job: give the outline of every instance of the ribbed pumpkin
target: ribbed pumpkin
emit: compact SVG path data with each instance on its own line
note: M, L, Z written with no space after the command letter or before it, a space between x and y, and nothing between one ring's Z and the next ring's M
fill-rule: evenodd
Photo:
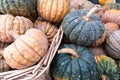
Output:
M45 21L40 18L38 18L35 22L35 28L42 30L44 32L48 39L49 43L51 43L53 39L57 32L57 28L54 24L47 21Z
M116 23L108 22L110 23L106 23L105 26L105 31L107 34L108 35L112 34L114 32L119 29L119 27Z
M14 33L19 34L17 35L21 35L25 33L26 31L27 30L34 27L32 21L26 18L21 16L17 16L15 17L11 15L7 14L5 15L0 15L0 41L5 42L13 42L15 36Z
M104 4L104 8L109 9L107 10L112 9L120 10L120 3L110 3L105 5Z
M39 15L46 20L53 22L61 22L64 17L69 11L69 3L65 0L38 0L37 8L38 12Z
M119 50L120 46L120 43L119 45L120 41L120 30L118 30L116 31L109 36L108 37L107 39L106 37L106 44L105 45L106 53L113 58L115 58L120 59L120 48Z
M4 43L0 42L0 72L2 72L10 70L10 68L8 64L6 62L2 55L2 51L5 50L3 49L9 45L8 43Z
M10 66L6 63L5 59L3 59L3 58L0 54L0 72L4 72L10 70Z
M119 78L118 70L117 65L113 59L105 55L105 54L104 50L100 47L94 47L91 49L93 53L96 60L97 65L96 70L97 68L97 73L99 80L118 80Z
M87 0L71 0L70 5L70 11L73 11L77 9L90 9L94 7L95 6L97 6L91 2Z
M52 74L55 80L97 80L96 73L96 65L95 60L91 52L91 50L90 52L87 48L79 46L78 46L71 44L66 44L62 45L59 49L58 52L53 60L52 67L51 72L52 70Z
M3 52L3 56L5 59L7 63L11 68L16 69L21 69L29 67L37 63L43 56L46 52L48 47L48 41L46 35L41 31L37 29L29 29L25 34L19 37L10 45L5 48Z
M119 26L115 23L110 22L105 24L104 23L105 30L103 36L94 43L93 42L93 46L99 46L104 42L105 42L106 37L110 35L115 31L119 29Z
M88 14L88 10L77 10L70 13L66 16L65 17L63 21L62 26L64 32L66 36L67 37L69 38L71 42L76 44L78 45L89 46L100 38L101 38L102 34L103 36L104 29L104 25L99 17L95 14L92 14L91 16L91 12L95 12L93 11L97 9L96 8L95 6L91 11L90 10Z
M11 14L17 16L24 16L32 20L33 22L37 17L37 0L0 0L0 12L1 12L5 14Z
M108 10L102 15L102 19L104 23L111 22L113 22L119 25L120 25L120 20L119 22L120 16L119 18L120 14L120 10L110 9L112 10Z

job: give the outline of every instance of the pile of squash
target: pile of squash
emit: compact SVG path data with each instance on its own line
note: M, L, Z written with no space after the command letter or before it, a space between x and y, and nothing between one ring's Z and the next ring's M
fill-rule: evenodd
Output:
M0 64L0 72L8 71L15 69L22 69L30 67L37 64L41 59L47 52L51 44L53 39L56 34L59 27L61 27L64 33L63 39L59 48L51 64L50 73L53 80L119 80L120 78L120 41L120 28L119 30L120 22L120 3L116 0L102 0L0 0Z

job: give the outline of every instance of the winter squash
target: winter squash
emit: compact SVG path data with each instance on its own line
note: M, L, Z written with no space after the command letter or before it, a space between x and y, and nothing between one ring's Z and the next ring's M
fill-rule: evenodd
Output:
M92 53L95 57L98 56L102 55L106 55L106 54L103 48L101 47L92 47L89 49L93 52Z
M48 39L49 43L51 43L53 39L57 32L57 28L54 24L47 21L41 20L43 19L38 18L35 22L35 28L42 30L44 32Z
M99 17L95 14L91 13L93 14L90 13L95 11L97 7L94 7L93 9L89 11L89 12L88 14L88 10L77 10L70 13L66 16L65 17L62 23L62 27L65 34L67 38L69 38L71 42L77 44L77 45L88 46L92 45L92 44L100 38L101 38L102 34L103 36L104 29L104 25L100 18L101 17Z
M3 49L9 45L8 43L4 43L0 42L0 72L2 72L10 70L10 67L6 62L2 55L2 51L5 50Z
M25 31L29 29L34 27L32 21L26 18L21 16L17 16L15 17L11 15L7 14L5 15L0 15L0 37L1 35L0 41L5 42L13 42L15 35L12 33L18 33L16 34L21 35L25 33Z
M104 4L104 8L109 10L112 9L120 10L120 3L110 3L105 5Z
M95 60L90 50L86 48L81 46L77 46L72 44L65 44L63 45L59 48L58 52L53 60L52 67L51 72L52 70L52 74L55 80L97 80L96 71L96 67Z
M119 77L117 65L113 59L107 56L103 55L99 56L96 57L97 69L98 75L100 80L119 80Z
M96 4L100 4L103 5L111 3L114 3L116 1L114 0L89 0L92 2Z
M112 10L108 10L102 15L102 19L104 23L111 22L113 22L119 25L120 25L119 17L120 13L120 10L110 9Z
M108 35L109 35L120 28L119 27L116 23L108 22L110 23L106 23L105 26L105 31L107 34Z
M119 37L120 33L120 30L116 30L118 31L113 32L111 35L106 38L106 42L105 47L106 53L113 58L120 59L120 48L119 50L120 46L119 44L120 40L120 35Z
M92 46L101 46L101 45L105 40L107 35L105 31L104 32L102 36L102 37L92 44Z
M64 17L69 11L69 3L65 0L38 0L37 9L39 15L46 20L53 22L61 22Z
M46 35L41 31L37 29L30 29L23 35L22 35L16 39L13 43L5 48L3 52L3 56L5 59L7 63L11 68L16 69L21 69L29 67L35 64L43 57L47 50L48 46L48 41Z
M105 55L105 53L103 49L104 48L98 47L94 47L92 48L91 49L91 50L93 53L96 60L97 68L96 66L97 72L97 73L99 80L118 80L119 78L118 70L117 65L115 62L116 61L111 58Z
M110 22L105 24L104 23L105 30L103 36L94 43L93 44L92 46L99 46L104 42L105 42L106 37L110 35L115 31L119 29L119 26L115 23Z
M91 2L87 0L71 0L70 5L70 11L73 11L77 9L90 9L94 7L95 6L97 6Z
M37 0L0 0L0 12L2 12L4 14L11 14L15 16L23 16L28 18L32 20L33 22L37 17Z

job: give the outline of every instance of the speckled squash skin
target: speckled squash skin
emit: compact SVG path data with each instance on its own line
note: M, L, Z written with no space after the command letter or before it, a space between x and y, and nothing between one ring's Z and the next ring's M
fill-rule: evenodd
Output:
M11 14L17 16L23 16L28 18L32 20L33 22L37 17L37 0L0 0L0 12L2 12L4 14Z
M65 0L38 0L37 5L37 9L38 13L43 19L53 22L57 22L58 23L62 21L64 17L69 11L70 10L69 7L69 3Z
M103 48L101 47L92 47L91 50L94 55L94 56L96 60L97 68L96 66L97 72L97 73L99 80L118 80L120 76L119 77L117 65L115 62L115 60L107 56L106 55L106 54Z
M120 10L120 3L110 3L105 5L104 4L104 8L109 9L107 10L112 9Z
M100 55L102 56L97 56L96 58L97 66L97 70L99 78L100 79L104 80L102 79L105 78L105 80L118 80L119 78L118 70L117 65L113 59L104 55Z
M91 50L90 52L87 48L79 46L78 46L71 44L66 44L62 45L59 49L69 48L76 51L79 56L78 58L71 57L73 56L71 54L63 53L57 53L54 59L53 60L52 67L51 72L52 70L52 74L55 80L98 80L96 76L96 65L95 60L91 52Z
M62 23L62 27L64 32L66 36L67 37L69 38L71 42L77 44L77 45L88 46L92 45L92 43L93 43L99 39L103 35L104 29L104 25L101 20L98 16L99 15L94 14L91 16L89 21L88 21L83 18L88 12L88 10L76 10L70 13L66 16L65 17Z
M119 45L120 39L120 30L118 30L113 33L108 37L106 39L105 49L107 54L111 57L113 58L120 59L120 48L119 50L120 46L120 43Z

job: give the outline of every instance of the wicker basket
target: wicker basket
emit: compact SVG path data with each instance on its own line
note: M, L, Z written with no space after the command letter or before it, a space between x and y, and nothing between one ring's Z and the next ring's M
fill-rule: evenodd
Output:
M0 73L0 80L51 80L51 78L49 72L50 65L52 61L52 59L53 59L58 48L61 42L63 36L63 32L61 27L60 27L57 32L57 33L54 38L52 42L46 55L42 58L38 64L28 68L20 70L14 70Z

